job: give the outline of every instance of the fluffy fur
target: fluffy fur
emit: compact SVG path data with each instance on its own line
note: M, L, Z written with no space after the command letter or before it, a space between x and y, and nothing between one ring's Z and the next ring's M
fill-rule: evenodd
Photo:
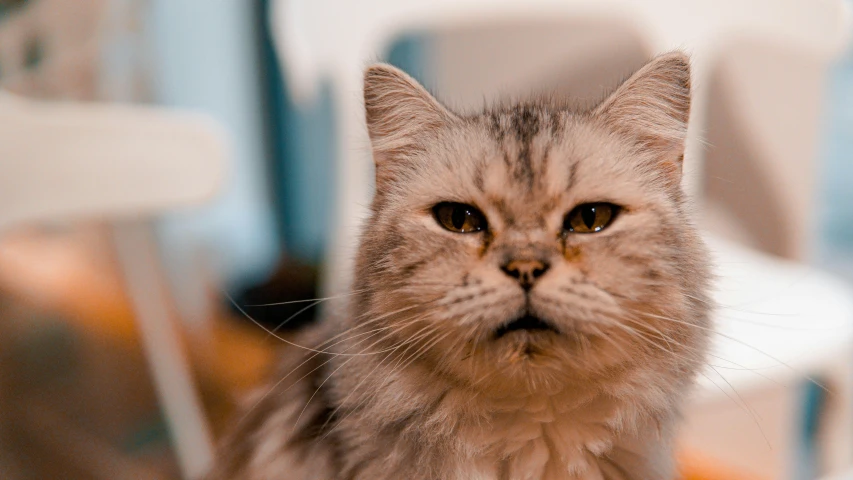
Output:
M656 480L673 478L672 442L681 403L703 361L708 337L707 260L706 250L690 221L679 182L690 101L689 63L684 54L672 53L654 59L591 111L573 111L549 100L500 106L475 116L460 117L443 106L407 75L387 65L372 66L365 73L366 116L376 164L376 192L370 217L363 230L348 315L329 319L298 342L311 350L289 347L277 383L260 391L250 410L226 441L212 479L244 480L307 479L617 479ZM588 202L610 202L624 208L610 227L596 234L565 233L563 219L576 205ZM472 204L483 212L490 226L483 233L461 234L444 230L432 216L432 206L445 201ZM509 261L533 259L551 265L528 292L500 268ZM526 310L554 325L560 332L519 330L498 338L494 332Z

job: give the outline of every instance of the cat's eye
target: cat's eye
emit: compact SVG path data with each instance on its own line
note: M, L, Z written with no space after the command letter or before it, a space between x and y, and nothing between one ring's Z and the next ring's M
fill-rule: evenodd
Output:
M610 203L600 202L598 203L588 203L579 205L567 214L565 218L563 227L565 231L573 233L596 233L608 227L616 217L621 207Z
M433 213L438 223L447 230L458 233L474 233L487 229L487 223L484 215L476 208L468 204L449 202L442 202L433 207Z

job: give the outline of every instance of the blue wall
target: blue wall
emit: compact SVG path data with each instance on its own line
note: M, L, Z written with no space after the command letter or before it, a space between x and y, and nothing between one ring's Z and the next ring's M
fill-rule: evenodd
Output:
M257 26L252 2L244 0L149 0L148 36L150 40L153 95L158 103L197 110L210 114L220 121L232 133L234 161L223 195L209 207L172 216L163 223L161 231L167 253L173 262L193 262L188 256L200 242L209 251L206 260L212 261L217 272L227 282L232 284L262 277L274 265L279 249L271 198L271 183L266 166L263 132L261 94L257 41Z
M831 75L828 95L826 101L827 119L824 123L826 130L826 138L821 166L822 171L816 187L819 197L819 209L816 213L820 222L818 249L818 261L824 267L853 279L853 51L848 51L844 58L836 65Z
M214 2L202 0L150 0L148 18L153 94L158 103L198 110L212 115L227 127L234 139L234 164L224 195L209 207L174 215L161 224L161 234L169 264L180 283L180 270L193 267L193 256L199 245L208 250L205 260L212 260L218 274L232 286L260 279L273 267L282 244L290 256L310 262L321 262L330 231L334 202L336 140L333 101L328 88L324 86L315 105L297 105L290 99L266 28L268 1L225 0ZM420 79L426 66L426 40L417 34L396 41L385 58Z
M321 262L328 241L335 202L335 160L337 152L337 141L335 129L335 107L328 84L322 87L316 101L309 105L295 104L287 92L286 83L269 37L269 32L265 32L266 44L263 49L268 102L267 106L276 182L278 209L280 216L281 233L289 255L310 262ZM387 55L387 61L407 71L416 78L422 79L424 70L428 67L425 62L426 40L418 34L405 37L394 43Z

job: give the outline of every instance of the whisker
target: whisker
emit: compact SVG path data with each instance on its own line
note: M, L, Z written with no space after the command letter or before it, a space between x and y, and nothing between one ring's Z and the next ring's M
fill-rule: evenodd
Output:
M760 416L739 393L735 388L713 365L706 363L730 388L740 402L736 400L725 390L704 373L700 371L698 373L707 379L734 403L740 408L744 410L756 426L764 439L768 446L772 449L770 442L760 423ZM678 358L689 361L690 359L675 353L670 349L668 352ZM649 344L667 352L662 346L654 342L649 342ZM647 327L651 327L651 325L641 324ZM628 319L640 323L634 319ZM682 344L682 348L686 348Z
M387 384L396 372L401 371L409 366L419 355L449 336L451 332L449 331L435 339L430 343L424 345L430 345L425 351L423 347L410 356L411 361L407 362L405 366L398 368L400 360L385 377L380 385L375 389L373 394L365 396L357 405L353 407L347 415L342 419L328 432L319 440L321 441L328 437L336 428L344 422L365 403L375 398L378 394ZM407 347L400 359L404 358L409 347ZM409 346L415 344L412 342L408 342ZM344 406L342 401L341 406Z
M391 312L387 312L383 314L359 323L337 334L314 347L317 348L342 336L361 328L379 323L381 321L391 316L417 308L424 305L411 305ZM391 328L390 326L382 328Z
M272 330L272 334L276 332L289 322L304 312L317 305L321 303L324 300L317 300L302 308L281 322ZM266 337L269 338L269 336Z
M244 316L257 326L275 338L288 345L301 349L317 353L324 353L324 352L301 345L297 344L286 339L277 334L259 322L246 312L233 298L229 293L223 292L235 308Z
M315 358L322 353L317 352L292 369L278 381L251 407L247 411L237 424L241 424L254 410L293 373L297 371L304 365ZM301 377L293 382L293 384L278 394L282 394L286 392L300 381L304 379L330 362L335 357L330 355L330 358L305 374ZM375 333L346 348L351 349L378 334L379 333ZM339 341L329 346L328 348L353 339L355 336L353 336ZM386 328L380 328L366 333L377 332ZM369 349L377 343L375 342L361 351ZM366 334L364 333L356 335L356 336Z
M653 329L657 336L656 338L660 338L666 342L670 353L675 354L672 343L675 342L679 347L685 348L684 346L673 339L671 339L658 329L651 325L643 323L633 318L627 317L625 319L643 327ZM638 329L629 327L626 325L622 325L616 318L613 324L619 327L624 327L634 331L641 336L642 334ZM640 338L646 338L649 343L655 343L647 339L648 337L643 336Z
M711 368L729 387L735 394L744 406L748 408L755 416L757 420L760 420L761 418L760 414L743 398L734 386L730 383L728 379L712 366ZM764 440L767 440L766 435ZM768 444L769 446L769 439Z
M355 290L348 293L326 297L320 298L306 299L287 301L258 304L251 304L243 305L246 307L261 307L278 306L302 303L314 302L315 301L319 302L343 298L347 297L368 291L368 289Z
M295 421L292 428L291 434L294 432L298 425L300 420L310 404L313 399L331 377L355 358L353 357L347 359L339 366L326 377L321 384L317 387L308 400Z
M257 326L283 343L300 349L316 353L327 354L339 356L369 356L384 353L380 351L368 353L355 353L351 354L343 353L334 353L313 348L298 344L288 340L266 327L251 316L225 291L224 294L240 313ZM419 305L411 306L412 309Z
M703 330L715 334L744 346L778 363L812 383L823 390L831 396L835 394L825 386L810 376L800 371L782 360L730 335L725 334L714 329L675 319L638 310L633 310L637 313L651 317Z
M301 411L293 425L294 432L298 424L304 413L307 409L313 399L316 395L322 388L329 379L336 373L354 359L354 356L346 360L326 377L323 381L315 390L309 398L305 405ZM375 342L366 348L367 350L383 340L380 339ZM333 359L328 359L322 366L323 366ZM413 322L409 322L410 324Z
M746 412L750 419L756 426L766 443L768 447L772 450L773 447L768 438L755 414L750 409L749 405L745 403L742 405L723 388L712 379L701 371L700 374L710 382L735 404ZM726 379L716 372L732 389L735 394L742 400L742 398Z
M377 369L400 348L407 345L412 345L416 340L408 339L400 343L397 348L384 357L369 373L362 378L359 382L348 394L332 412L322 426L321 430L326 427L328 423L347 402L349 399L368 378L370 378ZM430 325L427 325L417 332L428 329ZM412 336L417 337L418 333Z

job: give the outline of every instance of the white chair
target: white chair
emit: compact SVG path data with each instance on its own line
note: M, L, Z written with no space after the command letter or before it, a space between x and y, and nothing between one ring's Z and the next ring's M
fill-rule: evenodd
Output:
M802 52L823 68L847 45L851 22L849 7L842 0L529 0L369 0L358 2L339 0L279 0L273 4L272 23L279 56L292 93L297 100L310 102L322 81L329 81L337 111L338 154L336 223L327 260L325 294L334 294L345 290L350 277L356 231L370 197L372 162L364 124L361 86L363 66L380 57L404 32L436 32L486 24L545 20L578 23L609 19L633 27L652 53L681 48L692 52L695 89L685 170L701 173L703 150L701 142L709 100L702 86L707 84L717 56L739 38L757 38ZM832 378L846 401L851 400L848 356L853 354L853 303L850 289L833 278L802 265L787 263L707 235L716 257L718 281L715 295L722 307L717 316L719 330L714 356L727 358L729 363L719 360L730 386L718 379L704 379L687 435L689 440L700 438L715 401L737 406L738 396L760 395L771 385L786 384L784 416L796 411L796 382L806 375L816 374ZM849 462L851 405L844 405L828 434L835 442L829 463L834 468ZM763 472L786 468L782 461L796 446L776 444L768 455L765 442L759 436L759 446L765 448L764 458L772 455L774 464ZM699 178L687 176L687 190L699 197ZM742 460L723 444L716 452L724 459ZM766 372L760 369L784 361L792 368ZM790 428L770 441L787 442L792 433Z
M832 473L853 465L853 302L853 288L827 273L798 263L779 259L706 234L716 266L717 284L713 295L718 307L714 320L717 333L708 366L699 378L699 388L687 410L682 439L685 445L763 478L804 478L790 475L801 461L805 439L802 424L809 408L804 405L805 387L814 387L827 397L827 404L820 408L820 428L816 438L817 458L808 459ZM830 392L820 391L825 386Z
M682 47L692 52L695 84L703 85L714 56L730 37L741 35L761 36L808 52L826 64L846 45L850 22L849 10L842 0L644 0L404 0L369 0L358 2L339 0L279 0L272 4L272 29L288 84L297 100L308 101L317 92L321 79L330 81L337 112L337 133L340 137L337 164L337 230L331 237L326 285L327 293L344 290L351 267L355 230L370 196L372 163L364 125L361 95L362 70L369 61L378 58L401 33L494 22L564 19L568 20L610 18L635 27L654 53ZM699 171L703 146L696 138L704 129L706 99L698 88L693 103L686 169ZM695 180L688 188L696 190Z
M171 209L201 203L211 198L221 186L228 158L224 132L206 117L150 107L31 101L0 91L0 234L11 227L88 219L107 221L111 227L118 260L123 273L155 384L177 451L179 463L185 478L192 479L202 475L212 462L212 440L202 408L194 388L187 357L182 349L158 263L155 239L149 223L151 217Z
M825 479L826 480L853 480L853 472L848 472L838 475L831 477L833 478Z

